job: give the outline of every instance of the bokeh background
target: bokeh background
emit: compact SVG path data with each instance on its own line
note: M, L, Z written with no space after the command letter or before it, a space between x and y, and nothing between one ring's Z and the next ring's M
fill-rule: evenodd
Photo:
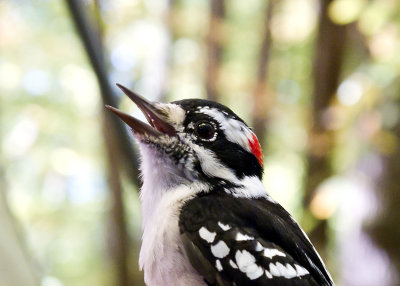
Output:
M254 127L262 143L265 157L264 184L272 196L291 212L304 228L320 252L338 285L351 286L399 285L400 247L400 1L390 0L127 0L0 0L0 284L6 286L144 285L137 263L141 237L137 150L127 129L105 111L104 103L111 104L144 119L140 112L115 88L115 83L121 83L152 100L170 101L186 98L209 98L227 105Z

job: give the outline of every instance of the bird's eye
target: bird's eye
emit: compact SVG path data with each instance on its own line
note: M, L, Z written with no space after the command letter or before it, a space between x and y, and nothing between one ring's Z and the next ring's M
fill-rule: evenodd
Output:
M199 138L208 140L214 137L215 133L215 129L214 125L208 122L201 122L197 124L195 128L195 133Z

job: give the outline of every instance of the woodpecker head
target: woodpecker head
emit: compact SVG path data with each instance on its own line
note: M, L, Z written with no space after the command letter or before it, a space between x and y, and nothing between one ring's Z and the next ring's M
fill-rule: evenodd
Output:
M162 180L171 186L183 182L199 181L205 183L233 188L242 186L241 181L249 178L261 180L263 169L263 162L261 148L256 136L246 123L228 108L215 102L197 99L189 99L168 103L150 102L122 86L118 85L127 96L142 110L148 121L149 125L135 118L112 107L106 106L123 120L132 130L139 144L142 157L142 171L145 176L144 180L160 180L160 178L146 178L146 172L154 176L163 176Z

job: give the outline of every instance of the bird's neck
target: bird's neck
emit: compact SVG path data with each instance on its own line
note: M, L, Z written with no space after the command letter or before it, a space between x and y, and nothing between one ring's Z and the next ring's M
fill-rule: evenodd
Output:
M145 145L144 146L140 146L142 158L141 163L141 172L143 180L140 197L142 206L143 227L144 227L154 214L161 202L178 190L187 188L190 192L197 193L202 187L198 187L192 182L186 178L183 172L176 168L174 164L161 156L155 156L154 151Z

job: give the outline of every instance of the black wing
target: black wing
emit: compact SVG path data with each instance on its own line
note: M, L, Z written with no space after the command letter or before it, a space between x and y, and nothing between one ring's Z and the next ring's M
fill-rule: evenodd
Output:
M334 284L314 248L295 221L291 217L279 204L263 199L253 199L237 198L233 199L227 195L210 194L196 198L186 203L182 209L179 222L183 241L189 258L194 267L205 279L209 285L261 285L314 286L318 285L329 286Z

